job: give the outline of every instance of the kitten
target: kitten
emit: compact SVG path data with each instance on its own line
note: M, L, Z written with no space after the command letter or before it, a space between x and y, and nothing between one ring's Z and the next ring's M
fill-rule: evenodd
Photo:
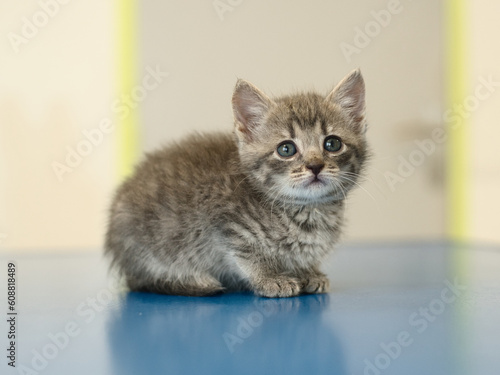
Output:
M329 281L319 268L321 262L338 241L343 220L344 200L361 173L367 156L364 83L360 71L356 70L343 79L327 97L312 93L298 94L271 99L253 85L243 80L237 81L232 100L235 122L234 134L191 135L179 143L149 154L117 191L111 209L105 248L112 261L125 277L131 290L195 296L211 295L226 290L252 290L258 295L269 297L287 297L305 293L326 293L329 289Z

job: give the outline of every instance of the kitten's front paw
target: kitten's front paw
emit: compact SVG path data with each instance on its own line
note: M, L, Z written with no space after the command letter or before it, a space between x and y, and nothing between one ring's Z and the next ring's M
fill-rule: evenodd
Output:
M254 290L258 295L266 297L289 297L299 295L301 290L299 280L290 277L282 276L277 276L272 278L267 278L259 280L254 286Z
M312 275L303 280L302 292L312 294L319 293L327 293L330 289L330 284L328 278L324 275Z

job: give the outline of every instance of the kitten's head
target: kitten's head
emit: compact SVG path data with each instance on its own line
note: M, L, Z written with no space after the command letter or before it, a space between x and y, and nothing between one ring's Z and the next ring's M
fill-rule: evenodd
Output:
M363 78L359 70L355 70L340 82L326 97L313 93L298 94L271 99L250 83L242 80L237 81L232 101L235 120L235 133L237 138L240 159L245 172L253 177L253 183L271 199L306 204L311 204L343 199L355 183L363 167L367 155L365 109L365 90Z

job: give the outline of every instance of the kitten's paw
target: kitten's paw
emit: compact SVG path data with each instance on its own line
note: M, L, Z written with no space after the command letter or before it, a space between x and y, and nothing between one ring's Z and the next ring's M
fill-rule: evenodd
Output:
M290 277L284 276L277 276L272 278L267 278L259 280L254 286L254 290L258 295L266 297L289 297L299 295L301 290L299 280Z
M310 294L321 293L327 293L330 289L330 283L328 279L325 275L312 275L303 280L302 292Z

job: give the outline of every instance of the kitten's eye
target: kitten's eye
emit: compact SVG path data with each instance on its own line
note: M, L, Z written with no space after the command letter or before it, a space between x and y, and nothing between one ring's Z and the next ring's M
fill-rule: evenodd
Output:
M330 152L335 152L339 151L342 147L342 143L341 139L335 136L329 136L325 139L324 144L324 149Z
M284 142L278 146L277 151L279 155L286 158L289 157L293 156L297 151L295 146L293 142L289 141L285 141L287 142Z

